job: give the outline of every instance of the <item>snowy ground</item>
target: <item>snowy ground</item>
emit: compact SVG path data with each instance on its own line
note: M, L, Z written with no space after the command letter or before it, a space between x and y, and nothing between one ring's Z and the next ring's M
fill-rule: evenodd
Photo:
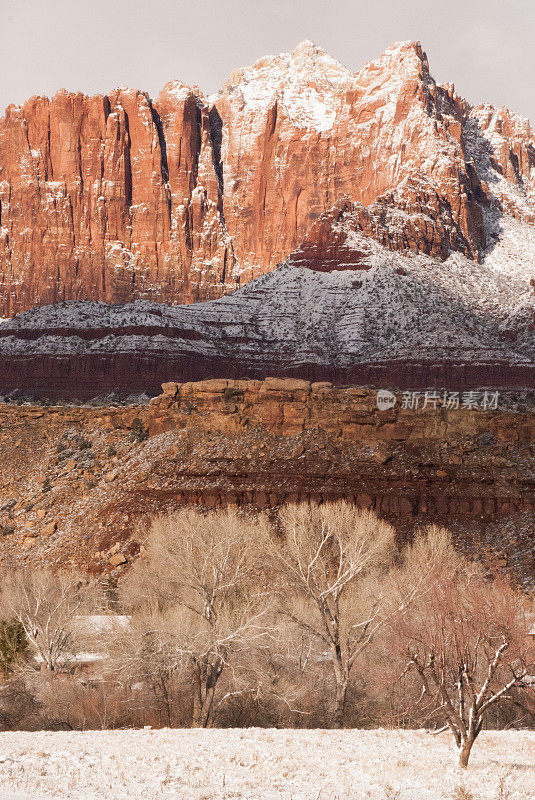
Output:
M72 800L164 800L239 800L431 800L469 798L476 800L533 800L535 796L535 732L484 732L476 744L467 774L461 775L455 767L452 743L448 735L434 736L422 731L315 731L234 729L201 731L192 730L8 733L0 733L0 800L16 798ZM471 794L454 794L462 784Z

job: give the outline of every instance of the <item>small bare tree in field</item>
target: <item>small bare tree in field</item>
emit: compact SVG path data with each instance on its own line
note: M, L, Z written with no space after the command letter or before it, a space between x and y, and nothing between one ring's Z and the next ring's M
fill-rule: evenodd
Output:
M24 633L28 646L28 651L32 652L37 662L42 668L51 673L66 669L74 653L73 648L76 635L76 618L90 607L95 598L95 590L88 582L75 573L41 569L12 571L3 576L0 603L5 615L19 623Z
M233 509L204 516L193 510L186 510L154 521L147 543L148 557L139 561L123 591L126 602L134 609L133 623L145 645L139 649L153 660L157 658L170 669L190 668L193 676L193 727L207 727L212 723L215 711L228 695L216 700L216 690L223 672L232 673L246 657L248 651L263 644L269 633L265 596L260 589L254 557L253 542L257 529L266 524L262 519L255 523L246 519Z
M286 506L280 513L280 537L272 530L264 529L263 547L264 561L278 588L280 611L310 637L321 641L330 658L336 691L333 721L334 727L342 727L351 671L358 657L382 624L383 601L377 574L391 561L395 548L395 533L393 528L369 512L359 510L344 501L320 506L301 504Z
M473 745L483 726L486 714L491 707L508 699L512 688L522 687L534 655L532 646L528 640L524 598L502 579L491 580L485 577L479 566L464 559L454 550L449 532L433 526L406 549L404 562L395 579L398 607L390 620L392 653L405 660L405 672L414 672L421 686L420 703L426 703L428 716L442 717L445 725L436 732L450 729L457 747L460 767L467 767ZM409 604L401 602L404 597L411 597Z

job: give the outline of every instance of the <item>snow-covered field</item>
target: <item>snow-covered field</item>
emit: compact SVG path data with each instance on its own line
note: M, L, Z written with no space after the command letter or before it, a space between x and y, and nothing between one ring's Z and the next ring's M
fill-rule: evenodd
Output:
M355 800L469 800L533 800L535 796L535 732L484 732L475 746L470 767L463 776L455 767L452 741L447 735L433 736L423 731L412 732L396 730L360 731L228 729L224 730L145 730L74 732L0 733L0 800L18 798L72 800L155 800L159 798L172 800ZM458 793L462 785L466 794Z

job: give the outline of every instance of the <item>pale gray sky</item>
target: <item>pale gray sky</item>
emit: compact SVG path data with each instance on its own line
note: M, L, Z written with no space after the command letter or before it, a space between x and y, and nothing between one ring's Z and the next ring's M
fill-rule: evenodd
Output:
M19 103L33 94L54 94L60 87L92 94L123 86L146 89L153 97L167 80L181 79L209 93L218 90L232 69L252 63L261 56L291 50L302 39L312 39L354 72L397 40L420 39L428 55L432 73L439 82L454 81L457 91L471 101L505 105L535 121L535 0L343 0L0 0L0 116L9 102Z

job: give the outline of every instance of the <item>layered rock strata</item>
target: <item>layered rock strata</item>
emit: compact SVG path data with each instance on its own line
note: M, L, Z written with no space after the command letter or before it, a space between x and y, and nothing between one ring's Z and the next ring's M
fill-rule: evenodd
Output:
M3 456L0 472L0 555L4 563L12 558L28 563L74 563L95 571L121 569L138 555L150 516L188 504L212 508L231 503L253 509L269 509L287 501L321 501L344 497L393 521L403 535L432 520L452 527L460 546L476 550L496 566L506 566L527 582L535 575L533 528L535 520L535 423L531 407L523 411L448 409L439 402L417 410L402 409L400 400L389 411L378 410L375 393L361 388L338 389L325 382L271 379L263 381L216 380L164 386L164 394L148 405L131 408L53 408L0 406L0 444Z

